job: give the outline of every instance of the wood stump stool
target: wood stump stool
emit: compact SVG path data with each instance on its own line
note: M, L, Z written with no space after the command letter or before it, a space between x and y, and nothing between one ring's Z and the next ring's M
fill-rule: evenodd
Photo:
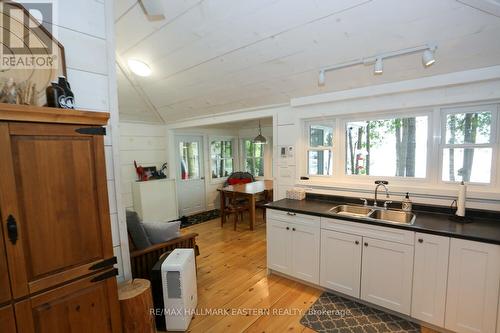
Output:
M156 333L156 329L154 315L150 310L154 308L152 298L150 281L143 279L134 279L129 281L119 284L118 289L118 293L121 311L121 316L123 329L123 333L135 333L139 332L144 333Z

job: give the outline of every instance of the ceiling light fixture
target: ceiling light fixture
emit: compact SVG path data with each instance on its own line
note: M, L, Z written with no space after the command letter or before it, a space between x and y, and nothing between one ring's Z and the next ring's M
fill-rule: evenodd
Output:
M427 43L419 46L388 52L365 58L361 58L339 64L329 67L321 68L319 72L318 85L321 86L325 84L325 76L326 72L362 64L367 65L374 65L374 74L383 74L383 60L400 56L417 53L423 51L422 60L425 67L431 66L435 61L434 54L437 48L437 43Z
M435 60L434 56L434 52L432 49L428 49L426 50L425 50L422 56L422 61L424 66L427 67L428 67L434 64L436 60Z
M152 70L149 65L142 61L137 59L129 59L128 62L128 66L131 71L135 74L139 76L146 77L151 75L152 71Z
M259 134L254 138L253 143L256 144L267 144L267 140L262 134L261 127L261 123L259 119Z
M325 72L326 71L322 70L319 72L318 81L318 86L324 86L325 84Z
M382 58L377 58L374 65L374 74L381 75L383 72L383 62Z

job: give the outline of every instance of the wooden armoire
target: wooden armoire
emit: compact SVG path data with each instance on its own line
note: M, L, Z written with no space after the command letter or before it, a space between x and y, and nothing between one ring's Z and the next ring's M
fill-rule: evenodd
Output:
M104 113L4 104L0 104L0 213L2 224L0 231L0 332L30 333L35 332L60 333L73 332L121 332L116 278L117 270L112 266L117 262L113 254L108 199L103 136L109 114Z

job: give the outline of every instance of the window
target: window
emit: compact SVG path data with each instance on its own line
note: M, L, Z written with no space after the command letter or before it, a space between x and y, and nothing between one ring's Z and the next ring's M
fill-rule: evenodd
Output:
M234 170L233 145L233 140L213 140L210 145L211 165L211 175L212 179L228 177Z
M365 121L350 121L346 123L346 156L345 171L347 175L364 175L394 177L405 177L426 178L426 172L428 125L428 116L418 116L416 117L380 119Z
M264 150L266 145L260 144L254 144L252 139L243 139L244 164L244 169L256 177L260 177L264 176Z
M496 121L497 105L488 105L486 106L451 109L444 109L443 116L442 133L442 180L452 182L465 181L463 182L486 183L490 183L492 167L494 142L495 142L492 131L495 127Z
M307 163L308 175L332 175L333 153L333 124L311 124L307 126L308 134Z

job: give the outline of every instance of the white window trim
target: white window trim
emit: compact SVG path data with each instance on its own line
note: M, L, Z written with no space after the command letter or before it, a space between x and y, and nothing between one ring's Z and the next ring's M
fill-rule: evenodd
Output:
M240 153L241 160L240 158L241 171L250 172L246 170L246 161L247 157L244 143L246 139L247 140L253 141L253 137L243 137L241 138L240 139L240 147L241 155ZM262 158L263 162L264 170L263 169L264 175L260 176L255 176L254 174L255 179L260 180L266 179L265 178L266 168L266 152L268 145L269 147L269 141L265 146L263 152L264 153ZM256 157L251 156L253 157L248 157L248 158L253 160L254 166L254 170L255 168L255 161Z
M300 156L305 156L304 174L311 179L327 179L336 176L338 171L337 168L335 155L336 151L336 144L338 137L337 138L338 129L336 128L336 124L335 118L329 118L325 119L324 118L316 120L313 119L304 121L303 132L304 149ZM309 159L308 152L311 150L317 151L326 150L330 150L332 155L332 175L313 175L309 174L309 170L308 159ZM324 146L310 147L310 134L309 130L311 125L316 125L328 127L331 127L333 132L332 135L332 147Z
M467 183L473 191L480 191L477 193L486 193L500 188L500 145L499 141L500 135L500 101L488 102L482 102L462 104L454 106L439 106L428 108L392 111L375 112L364 114L343 114L336 116L317 118L309 118L301 120L302 133L301 138L302 143L298 148L299 156L304 156L298 160L299 166L298 170L297 183L305 185L333 186L335 185L342 186L355 184L361 186L371 186L376 179L386 179L396 186L418 189L425 192L429 189L439 189L445 191L455 191L457 182L448 182L442 181L442 129L444 125L442 117L442 109L475 108L482 108L484 112L484 107L488 105L496 107L496 111L492 117L492 143L487 145L493 147L491 178L489 183ZM368 120L395 117L406 118L412 116L428 116L428 131L426 173L426 178L369 176L363 175L347 175L345 171L346 149L345 124L349 121L359 119ZM308 158L307 153L309 146L308 128L312 124L334 124L334 138L332 150L333 156L333 174L329 176L323 175L317 176L308 174ZM300 176L307 176L310 180L300 180Z
M212 176L212 163L211 148L212 142L217 141L232 141L232 158L224 158L225 160L229 159L233 159L233 172L238 169L238 158L237 160L238 153L237 137L233 136L208 136L208 168L210 180L210 184L217 184L224 183L228 177L224 177L214 178Z
M470 185L487 188L494 188L498 180L497 173L498 163L495 163L495 156L498 160L498 139L500 129L498 125L499 110L500 106L499 104L474 104L476 105L466 106L444 107L438 109L440 122L439 131L438 149L439 153L438 161L439 165L437 179L439 184L444 185L456 185L460 181L446 181L442 179L443 165L443 156L444 148L492 148L492 157L489 183L467 182L468 185ZM490 143L480 144L446 144L446 116L450 114L481 112L485 111L490 111L492 115L491 131L490 136Z

